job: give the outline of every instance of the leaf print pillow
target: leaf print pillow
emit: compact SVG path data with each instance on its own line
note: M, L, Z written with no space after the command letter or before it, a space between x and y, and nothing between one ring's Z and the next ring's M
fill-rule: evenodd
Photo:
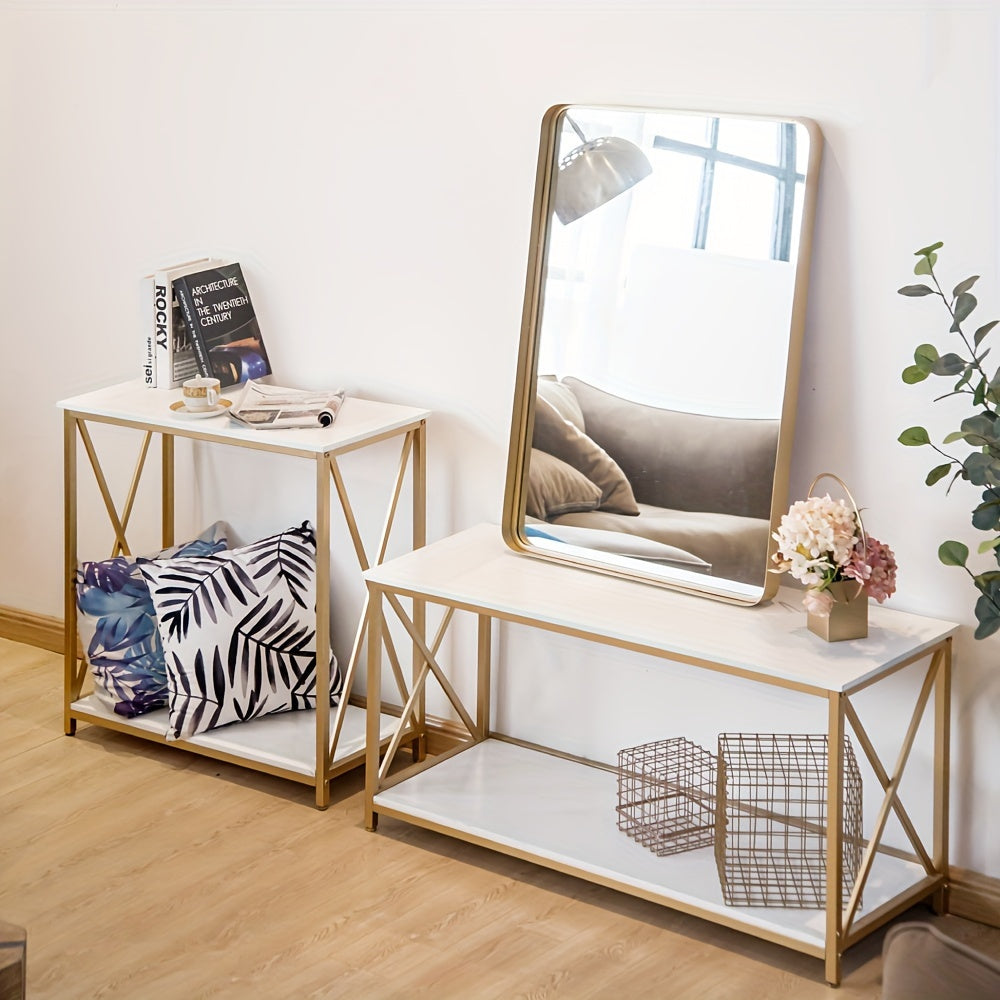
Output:
M166 673L162 647L156 626L154 606L146 583L137 568L142 558L120 556L109 560L81 562L76 572L76 591L78 635L95 682L95 694L118 715L132 717L166 706ZM162 551L155 558L179 555L210 555L227 547L228 526L219 520L194 540Z
M155 607L159 634L165 654L169 713L168 740L186 739L213 728L274 713L315 708L317 695L316 626L316 541L309 521L239 549L223 551L212 556L149 561L140 565ZM343 683L335 657L330 655L330 704L338 703Z

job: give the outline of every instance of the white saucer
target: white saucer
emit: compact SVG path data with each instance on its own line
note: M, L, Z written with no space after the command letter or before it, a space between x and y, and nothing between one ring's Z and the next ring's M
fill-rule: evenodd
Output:
M188 409L183 399L176 401L170 405L170 409L177 415L190 419L197 419L215 416L227 412L232 405L232 401L225 398L220 398L218 404L214 407L208 409L196 410L192 410Z

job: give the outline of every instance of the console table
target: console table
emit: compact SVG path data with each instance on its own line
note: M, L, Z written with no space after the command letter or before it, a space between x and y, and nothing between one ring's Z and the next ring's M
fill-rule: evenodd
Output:
M506 548L497 525L480 525L369 570L368 727L365 810L366 827L376 830L379 815L400 819L727 925L824 960L826 980L839 984L844 950L918 901L930 897L939 911L947 908L950 677L953 624L872 606L868 639L826 644L808 631L800 592L784 590L767 606L742 608L524 557ZM829 752L827 764L825 910L730 906L723 901L712 847L659 858L617 830L615 768L493 731L490 708L492 622L512 622L803 693L824 701ZM849 725L885 794L876 816L866 826L861 866L852 892L842 889L844 735ZM908 667L918 674L911 721L894 765L882 764L851 697ZM390 773L389 768L431 676L438 682L468 733L468 740L447 752ZM379 728L381 653L390 615L403 626L419 650L418 667L396 732L380 761ZM931 844L922 842L897 791L925 706L933 704L934 745ZM475 705L466 708L435 656L456 611L471 613L478 621ZM433 641L425 635L425 624L406 612L400 598L412 599L416 608L439 604L445 616ZM913 850L881 844L889 814L894 813Z
M59 401L64 414L65 621L64 720L66 734L73 735L80 720L315 786L316 805L324 809L329 803L329 782L338 775L365 762L366 712L348 698L363 644L367 597L359 618L350 658L344 669L344 694L332 713L328 699L317 698L317 710L282 713L209 731L189 739L166 743L166 708L130 719L113 714L93 693L84 694L88 664L78 656L75 574L78 563L78 450L83 445L104 503L114 538L111 556L131 554L126 535L151 442L157 434L161 447L160 529L164 548L174 543L174 445L177 438L297 457L312 461L315 472L315 513L317 590L317 691L329 690L331 525L331 486L333 482L361 572L383 560L408 469L411 475L413 547L425 542L426 490L426 409L347 397L333 426L310 428L254 429L238 423L225 414L200 420L173 413L169 405L181 397L179 391L148 389L137 379ZM359 533L338 457L393 437L401 440L399 461L377 550L370 556ZM138 453L130 487L120 506L116 506L96 449L90 426L105 424L137 430ZM395 716L382 712L375 721L376 742L385 744L397 729ZM413 714L406 728L419 757L423 751L422 713ZM395 650L390 651L395 675L402 676Z

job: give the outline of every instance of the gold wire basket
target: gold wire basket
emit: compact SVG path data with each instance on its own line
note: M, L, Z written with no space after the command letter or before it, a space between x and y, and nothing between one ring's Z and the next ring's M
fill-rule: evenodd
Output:
M827 807L827 737L823 735L800 735L732 733L719 735L715 854L724 900L728 905L799 908L824 908L826 899ZM849 738L844 739L842 851L842 888L845 898L850 894L860 869L862 850L862 779Z
M618 756L618 828L659 857L711 845L715 835L716 758L712 753L686 739L678 737L620 750Z

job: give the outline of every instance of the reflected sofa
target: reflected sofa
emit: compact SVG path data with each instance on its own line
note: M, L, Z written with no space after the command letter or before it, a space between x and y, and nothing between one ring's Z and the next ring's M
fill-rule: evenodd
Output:
M540 534L573 544L591 544L595 548L673 565L756 586L763 583L769 530L771 494L778 440L778 420L708 416L668 410L629 401L571 377L539 377L526 495L527 534Z

